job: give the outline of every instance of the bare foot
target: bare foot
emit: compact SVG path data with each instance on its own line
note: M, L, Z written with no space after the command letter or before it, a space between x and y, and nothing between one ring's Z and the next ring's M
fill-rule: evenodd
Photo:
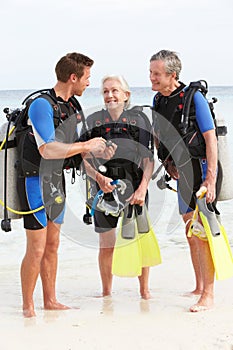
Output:
M184 293L183 296L190 297L198 295L201 295L203 291L198 289L197 289L193 290L194 291Z
M93 297L98 298L106 298L111 297L111 294L105 294L107 295L100 294L102 295L96 295Z
M198 302L189 308L191 312L196 312L205 311L209 310L213 308L213 297L212 293L211 295L207 293L203 293Z
M36 315L34 309L23 309L23 315L25 318L29 318L37 316Z
M111 297L112 296L110 292L108 293L103 293L100 295L93 296L96 298L100 298Z
M51 302L49 302L44 305L44 309L47 310L67 310L71 308L56 301L54 302L49 301Z
M151 295L149 291L145 291L147 292L142 292L141 294L141 298L145 300L149 300L151 297Z
M209 309L212 309L207 306L196 304L190 307L190 311L195 313L197 312L211 310Z

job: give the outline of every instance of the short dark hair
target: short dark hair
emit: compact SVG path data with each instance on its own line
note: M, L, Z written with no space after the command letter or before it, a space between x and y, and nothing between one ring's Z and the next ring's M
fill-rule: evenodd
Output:
M91 67L94 63L94 61L90 58L80 53L73 52L75 53L69 53L60 59L57 63L55 69L57 80L63 82L67 82L71 74L76 74L79 79L83 76L85 66L86 67Z

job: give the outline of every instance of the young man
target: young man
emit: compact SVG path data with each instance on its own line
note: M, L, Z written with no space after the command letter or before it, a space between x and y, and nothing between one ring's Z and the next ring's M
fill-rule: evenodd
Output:
M150 62L150 78L153 90L159 93L155 95L154 106L158 116L157 120L154 124L155 136L155 142L158 152L158 156L163 163L170 176L178 181L178 199L180 212L186 225L186 233L187 235L196 203L196 194L203 185L207 188L206 197L207 203L215 201L215 191L217 167L217 141L215 132L215 128L207 101L199 91L196 92L193 99L198 127L205 141L206 153L205 157L197 159L190 157L181 140L181 130L180 130L182 98L185 85L179 81L179 76L181 69L181 62L176 53L168 50L162 50L151 57ZM198 302L190 308L190 312L197 312L211 308L213 304L214 267L207 239L206 241L202 240L193 235L188 240L190 248L191 256L196 278L196 287L192 294L200 295Z
M44 308L48 310L63 310L69 308L57 301L55 289L57 266L57 252L59 244L60 227L64 217L64 208L65 186L62 165L65 158L71 157L82 152L101 152L105 150L105 141L100 137L84 142L77 142L76 131L77 121L80 116L74 101L74 95L80 96L89 85L90 71L94 61L81 53L69 53L60 59L56 65L55 71L58 81L49 93L50 99L43 94L32 101L28 112L29 122L32 126L32 131L28 137L36 141L35 152L38 148L38 157L32 156L32 149L28 149L28 144L24 143L20 144L24 155L28 154L29 160L28 164L32 164L37 157L39 161L37 165L40 170L36 176L25 176L25 172L20 171L18 181L18 190L23 210L32 210L44 205L46 208L29 215L24 215L24 226L26 230L27 242L26 253L21 264L21 277L23 301L23 313L26 318L35 316L33 293L40 273L43 288ZM58 125L63 117L66 127L60 130ZM58 197L52 201L55 188L58 192ZM25 164L23 160L20 165L21 171ZM55 163L59 164L58 169L54 170ZM55 115L59 109L59 119ZM51 191L47 192L50 186Z

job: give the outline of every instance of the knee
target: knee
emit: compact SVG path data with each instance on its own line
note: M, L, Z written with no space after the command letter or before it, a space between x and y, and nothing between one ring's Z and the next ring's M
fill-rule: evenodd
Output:
M46 242L45 252L51 254L56 254L58 250L59 246L59 242L60 242L58 238L56 239L55 239L51 241L51 240Z
M103 250L107 251L111 252L113 249L114 248L116 239L115 232L116 231L115 228L109 231L99 235L99 245L100 249L105 249Z
M30 262L31 265L36 265L40 264L41 261L43 257L45 249L41 246L34 246L36 245L29 247L28 246L24 260L25 259Z

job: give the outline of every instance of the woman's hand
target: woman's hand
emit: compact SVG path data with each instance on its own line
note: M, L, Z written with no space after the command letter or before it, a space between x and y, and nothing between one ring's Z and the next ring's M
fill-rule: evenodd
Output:
M109 193L113 191L116 187L116 185L112 185L111 182L114 180L110 178L103 175L99 173L97 173L96 176L96 181L98 184L101 190L105 193Z

